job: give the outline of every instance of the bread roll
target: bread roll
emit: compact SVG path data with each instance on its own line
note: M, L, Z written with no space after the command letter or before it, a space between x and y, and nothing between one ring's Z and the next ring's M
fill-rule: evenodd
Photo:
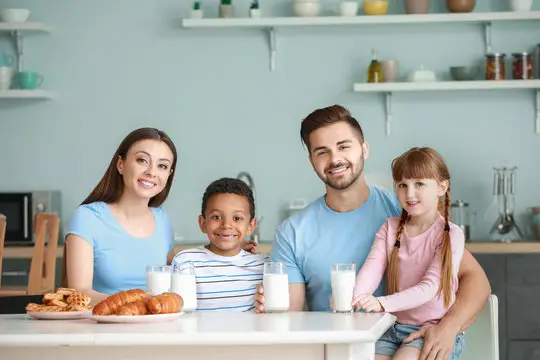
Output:
M147 306L149 311L153 314L160 314L177 313L182 311L183 307L183 300L181 296L175 293L165 293L151 297L147 302Z
M138 316L143 315L147 315L149 312L146 305L147 300L138 300L133 302L132 302L122 306L117 310L116 315Z
M122 306L135 301L142 300L146 298L146 293L141 289L131 289L133 290L121 291L110 296L95 305L92 311L93 315L111 315L116 314L117 310Z

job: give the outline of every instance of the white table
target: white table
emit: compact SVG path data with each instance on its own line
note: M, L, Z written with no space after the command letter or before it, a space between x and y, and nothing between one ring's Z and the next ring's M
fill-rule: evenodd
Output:
M228 312L198 313L184 315L171 322L148 324L99 324L89 320L34 320L25 315L0 315L0 359L83 360L108 359L114 360L127 359L133 360L202 359L210 360L235 359L275 360L279 359L312 360L374 360L374 342L395 322L395 317L389 314L338 314L319 312L298 312L275 314L259 314Z

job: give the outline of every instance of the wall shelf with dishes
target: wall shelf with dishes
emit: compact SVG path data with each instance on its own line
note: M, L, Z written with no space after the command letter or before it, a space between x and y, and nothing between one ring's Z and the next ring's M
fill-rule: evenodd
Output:
M51 32L51 29L43 23L35 22L18 22L20 23L14 22L0 22L0 31L5 32L15 32L19 31L24 32L40 32L47 33Z
M48 91L37 89L44 77L34 72L24 70L24 36L36 33L50 33L51 29L43 23L27 21L31 12L27 9L0 9L0 37L5 35L11 38L15 51L15 57L8 54L0 53L0 80L2 80L0 88L0 99L49 99L53 97ZM19 85L22 89L13 89L11 85L11 79L15 77L17 73Z
M10 90L0 91L0 99L19 100L30 99L43 100L52 99L52 95L50 92L43 90L26 90L14 89Z
M270 67L271 71L275 71L276 43L275 34L276 28L283 27L357 26L382 25L435 24L446 24L450 23L461 24L483 24L483 30L486 53L491 52L491 31L492 23L497 22L520 21L529 21L540 20L540 11L510 11L512 12L451 13L409 14L387 15L327 16L301 17L303 16L287 17L234 18L188 18L182 19L182 27L188 29L254 29L263 30L269 35Z
M393 92L447 91L486 90L532 90L536 91L535 124L535 132L540 135L540 80L474 80L472 81L441 81L419 82L357 83L353 85L353 92L370 93L381 93L385 94L385 110L386 116L385 125L387 137L391 132L392 112L391 101Z
M382 71L377 79L368 79L368 83L356 83L353 87L353 92L374 93L385 93L386 120L385 125L387 136L390 135L392 114L391 102L393 92L430 91L474 90L532 90L536 92L535 132L540 134L540 80L531 80L537 75L540 79L540 55L538 61L538 68L533 76L531 54L527 53L512 54L522 58L514 61L511 80L506 80L505 57L492 53L492 24L500 22L533 21L540 21L540 11L531 11L532 0L509 0L509 8L513 11L497 12L474 12L475 0L447 0L448 13L429 13L429 0L404 0L406 14L387 15L389 1L367 0L363 1L363 14L358 13L359 2L342 0L339 7L339 16L320 16L320 1L316 0L305 2L301 0L293 0L292 5L296 16L288 17L261 17L259 12L257 16L239 17L231 16L231 0L221 0L220 11L220 18L204 18L198 0L190 18L182 19L182 27L188 29L253 29L266 31L269 39L270 70L274 71L276 67L276 28L281 27L295 28L300 27L395 25L480 24L483 31L486 59L486 71L485 80L476 80L481 69L477 66L465 66L450 70L452 77L455 81L439 81L433 72L421 70L414 72L428 78L398 82L394 79L382 81ZM397 61L391 60L386 63L392 63L394 76L397 71ZM224 17L221 9L224 5L229 9L229 15ZM516 63L520 70L515 73Z

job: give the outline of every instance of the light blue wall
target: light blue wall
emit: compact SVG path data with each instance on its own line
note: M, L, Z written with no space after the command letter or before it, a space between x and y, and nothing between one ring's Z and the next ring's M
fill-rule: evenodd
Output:
M60 189L63 194L64 221L99 180L120 140L130 131L140 126L154 126L168 131L181 153L175 182L167 206L181 235L191 239L203 239L196 224L202 193L209 182L221 176L233 176L244 170L251 172L256 183L263 239L271 239L285 203L298 196L313 199L323 193L323 186L310 167L298 137L300 120L313 109L336 103L346 105L361 122L372 150L365 171L389 176L390 160L414 144L436 147L446 158L453 174L452 198L468 200L479 214L472 234L477 238L485 237L494 215L485 220L483 215L492 200L492 166L518 165L517 201L518 213L522 216L528 206L540 205L540 136L533 133L534 103L533 91L513 91L395 94L393 136L384 137L383 97L351 93L352 82L364 80L372 46L376 46L382 58L399 59L402 75L422 64L444 76L448 66L483 61L483 29L478 25L385 26L333 28L278 29L277 72L269 73L267 42L264 33L256 30L228 31L181 30L178 20L189 13L190 2L183 0L106 0L82 1L60 0L0 0L0 7L29 7L34 21L43 21L54 29L50 35L31 35L26 42L26 67L45 74L44 87L56 93L54 101L25 103L0 101L1 190ZM531 50L540 40L540 22L495 24L493 30L494 50L507 53ZM288 0L261 1L264 13L290 14ZM476 11L505 10L505 3L478 1ZM202 0L208 17L216 15L218 0ZM433 1L433 10L444 11L442 0ZM0 51L11 50L4 38L0 43ZM247 8L248 1L235 1L238 8ZM392 11L401 11L395 1ZM324 1L328 8L337 3Z

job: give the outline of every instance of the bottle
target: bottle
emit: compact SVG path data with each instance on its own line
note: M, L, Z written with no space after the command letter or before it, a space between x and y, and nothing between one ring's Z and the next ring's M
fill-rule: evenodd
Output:
M382 70L380 62L377 59L377 54L376 49L372 48L372 60L368 69L368 83L377 83L382 82Z

